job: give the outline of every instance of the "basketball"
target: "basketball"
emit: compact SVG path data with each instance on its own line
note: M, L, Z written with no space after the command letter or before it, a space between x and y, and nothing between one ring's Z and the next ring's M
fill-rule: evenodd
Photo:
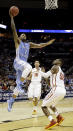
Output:
M10 14L14 17L18 15L19 13L19 8L15 6L12 6L11 8L10 6L9 13Z

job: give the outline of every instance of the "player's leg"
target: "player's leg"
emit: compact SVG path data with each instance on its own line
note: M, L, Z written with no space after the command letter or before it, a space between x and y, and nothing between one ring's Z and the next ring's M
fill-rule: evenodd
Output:
M33 89L34 91L33 87L34 87L32 83L31 82L28 88L28 97L30 101L33 101Z
M21 87L23 85L23 81L22 83L20 79L25 66L26 62L23 61L19 59L19 60L14 61L14 68L16 71L16 83L17 87Z
M17 97L19 93L22 94L24 93L24 90L22 90L22 84L23 84L20 80L22 73L22 71L24 66L24 62L20 60L16 62L15 60L14 67L16 71L16 83L17 85L14 90L13 93L12 97L8 100L7 99L8 106L8 110L10 113L11 110L16 97Z
M33 110L32 114L35 115L37 114L37 110L38 102L40 98L41 94L41 83L38 83L38 82L34 84L33 87L34 91L33 89L33 97L34 95L33 102Z
M46 117L48 117L48 118L50 122L50 124L45 127L45 129L49 129L57 125L57 123L54 119L52 115L50 113L47 106L43 105L45 106L42 106L42 110Z
M37 111L38 99L39 98L35 97L33 99L33 110L32 115L36 115L37 113Z
M58 125L64 120L64 119L61 114L57 111L57 108L53 105L51 105L50 108L54 113L56 116L57 121Z
M15 100L15 99L18 95L19 94L21 93L22 94L25 92L22 90L19 89L21 88L15 87L15 89L14 89L12 97L8 100L7 99L8 107L8 112L11 112L13 104L14 104Z
M8 105L8 111L10 112L14 103L15 99L18 95L19 94L23 94L24 92L24 90L22 88L23 83L20 81L20 79L22 72L19 70L17 70L16 73L16 83L17 85L13 91L13 94L11 98L7 101Z
M14 104L15 100L15 99L18 95L19 92L18 91L15 86L15 89L14 89L12 97L11 96L9 100L7 100L8 106L8 112L11 112L13 104Z
M28 93L27 91L28 95L29 100L32 100L33 98L33 84L31 82L28 88Z
M18 87L23 86L23 82L20 81L20 80L22 73L22 69L20 67L20 70L16 70L16 84Z
M22 73L27 66L26 67L27 63L27 62L20 60L18 61L14 64L14 67L16 71L16 82L17 86L16 87L19 93L22 94L24 93L24 89L23 91L22 89L23 84L25 81L22 82L20 79L22 75Z
M58 101L61 101L64 97L66 94L66 90L64 88L58 87L57 88L55 92L54 102L50 107L50 108L54 113L56 116L56 117L58 124L59 125L64 119L61 114L57 111L57 109L55 105L58 103L60 102Z
M48 124L45 128L45 129L49 129L57 125L58 124L57 121L55 121L53 117L50 113L48 109L48 107L50 107L54 97L54 95L51 90L50 93L49 92L43 101L42 106L42 108L41 106L43 113L44 113L47 118L48 116L48 118L50 122L50 124Z
M24 67L24 69L22 73L21 79L22 83L24 81L31 71L32 70L32 66L28 63L26 63Z

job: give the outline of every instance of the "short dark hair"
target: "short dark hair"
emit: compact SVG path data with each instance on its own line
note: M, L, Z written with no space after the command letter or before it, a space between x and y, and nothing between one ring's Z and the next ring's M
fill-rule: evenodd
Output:
M58 65L62 66L63 63L62 59L57 59L53 61L52 64L53 65Z

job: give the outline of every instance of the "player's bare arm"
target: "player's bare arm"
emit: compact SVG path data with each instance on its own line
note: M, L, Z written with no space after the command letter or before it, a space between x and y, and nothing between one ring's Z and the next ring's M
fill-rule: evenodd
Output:
M18 49L19 43L18 35L17 34L15 25L13 16L9 13L11 18L11 26L13 34L15 45L16 49L17 47Z
M44 72L41 71L41 74L43 78L48 79L49 78L51 74L51 70L49 70L49 71L44 73Z
M56 40L54 39L51 40L45 43L37 44L36 44L32 42L30 42L30 48L42 48L47 46L51 44Z
M27 80L31 80L32 76L32 71L26 79Z
M30 73L28 77L25 78L27 79L24 79L22 76L20 79L23 83L24 81L25 80L31 80L32 76L32 73Z

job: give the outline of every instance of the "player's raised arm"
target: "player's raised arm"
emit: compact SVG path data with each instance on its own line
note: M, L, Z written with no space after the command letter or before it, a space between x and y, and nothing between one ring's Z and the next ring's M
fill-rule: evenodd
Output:
M11 18L11 26L13 34L15 45L16 49L18 46L18 36L16 30L15 23L14 22L14 18L10 12L10 11L9 9L9 14Z
M51 44L56 40L54 39L51 40L45 43L37 44L36 44L32 42L30 42L30 48L42 48L47 46Z

